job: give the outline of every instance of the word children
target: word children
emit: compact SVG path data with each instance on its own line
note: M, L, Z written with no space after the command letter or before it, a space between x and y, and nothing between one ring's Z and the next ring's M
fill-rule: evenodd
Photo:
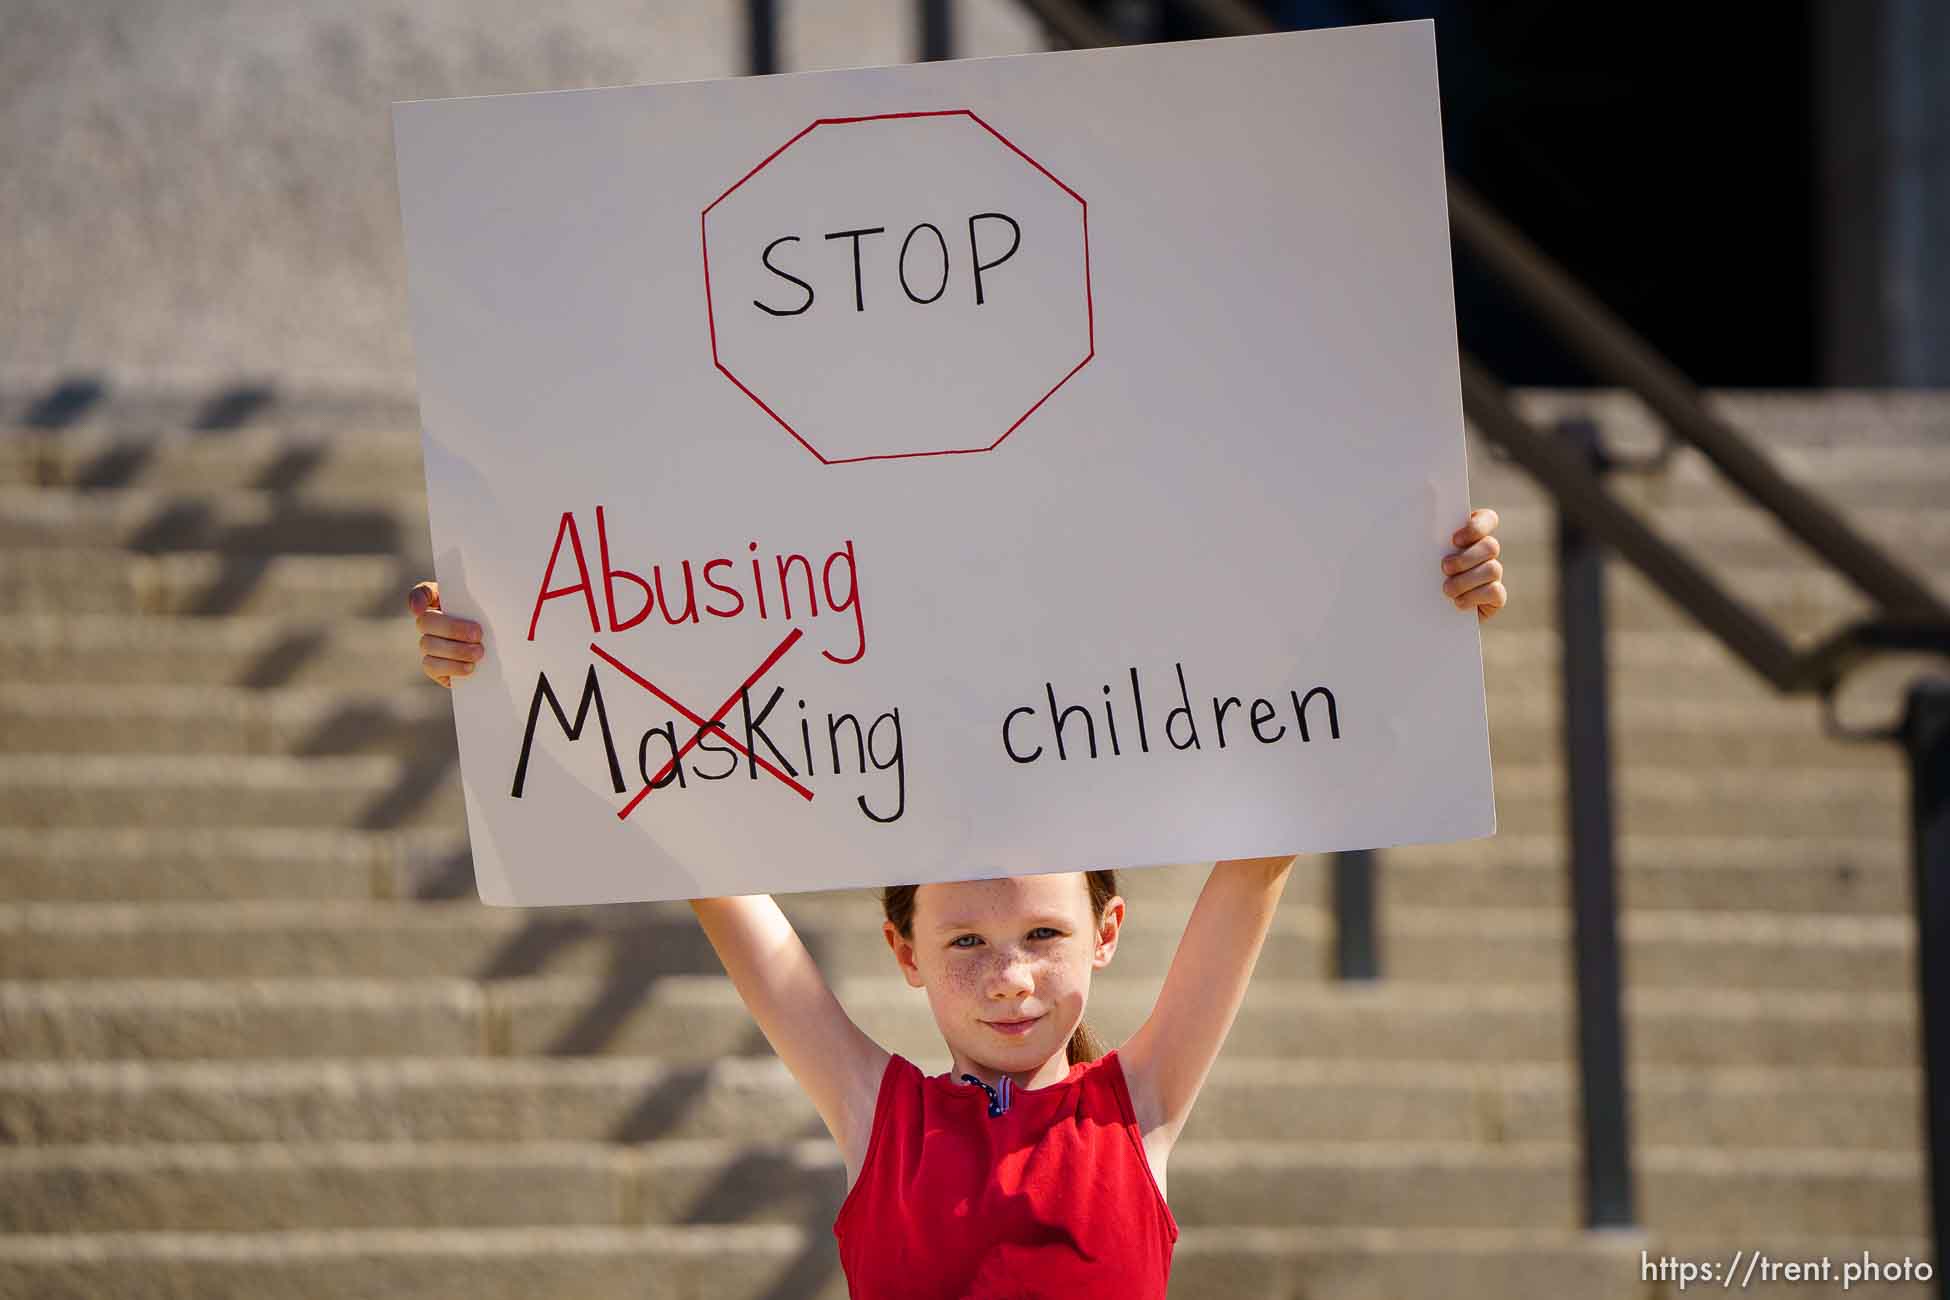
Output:
M1080 703L1061 705L1051 683L1045 682L1046 713L1036 704L1012 708L1002 723L1001 740L1008 757L1018 764L1033 764L1052 752L1058 760L1122 756L1127 750L1150 754L1158 715L1156 702L1148 713L1138 668L1129 667L1129 711L1123 714L1122 731L1110 684L1102 685L1102 733L1090 708ZM1164 713L1161 742L1178 751L1202 749L1207 735L1223 750L1230 741L1241 744L1247 734L1261 744L1276 744L1295 730L1301 743L1310 743L1323 719L1331 739L1341 739L1337 702L1328 686L1316 686L1304 693L1291 689L1280 706L1264 698L1254 698L1248 706L1239 696L1212 697L1210 715L1193 707L1182 662L1176 669L1179 703ZM1201 720L1210 725L1202 734Z

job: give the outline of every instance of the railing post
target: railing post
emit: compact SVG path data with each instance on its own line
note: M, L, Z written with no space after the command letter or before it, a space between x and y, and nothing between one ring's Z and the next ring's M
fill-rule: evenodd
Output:
M748 71L750 75L769 75L778 71L777 9L776 0L747 0Z
M934 61L952 59L953 55L953 14L950 0L917 0L919 27L919 61Z
M1160 40L1164 26L1164 0L1115 0L1107 8L1106 17L1122 39L1128 42L1139 43Z
M1558 522L1559 609L1563 640L1562 695L1566 765L1584 1159L1585 1223L1590 1228L1635 1226L1637 1221L1632 1168L1617 918L1602 545L1562 512ZM1599 472L1606 466L1597 428L1588 418L1561 421L1559 434Z
M1912 803L1913 894L1918 925L1916 938L1919 1015L1923 1031L1923 1083L1933 1263L1938 1297L1950 1296L1944 1251L1950 1239L1950 1054L1950 679L1923 679L1911 685L1901 735L1910 766Z
M1333 903L1336 922L1336 976L1342 980L1375 980L1380 978L1380 961L1376 930L1376 911L1374 877L1377 854L1373 849L1340 852L1333 855Z

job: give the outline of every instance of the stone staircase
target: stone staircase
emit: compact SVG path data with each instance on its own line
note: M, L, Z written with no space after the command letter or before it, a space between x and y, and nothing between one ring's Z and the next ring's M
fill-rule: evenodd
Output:
M480 906L468 865L448 697L419 676L403 591L430 572L416 418L410 401L347 407L292 399L231 430L194 431L168 403L109 407L70 429L0 431L0 1297L704 1297L727 1300L845 1295L830 1232L844 1171L822 1125L743 1010L685 903L511 911ZM1501 832L1492 840L1384 853L1380 878L1384 981L1335 983L1326 859L1301 860L1236 1026L1171 1163L1176 1297L1648 1297L1680 1292L1642 1278L1641 1254L1885 1260L1928 1256L1903 771L1894 749L1827 740L1812 701L1779 701L1631 571L1609 569L1630 1085L1643 1232L1582 1232L1550 508L1526 478L1472 442L1473 501L1499 508L1514 604L1484 635ZM1950 395L1724 394L1726 414L1950 597ZM1682 452L1665 471L1619 485L1760 609L1806 640L1867 606ZM872 895L861 890L779 898L855 1018L881 1042L938 1072L947 1060L923 996L892 978ZM1132 914L1116 965L1096 982L1090 1017L1115 1043L1149 1011L1206 865L1125 873ZM1635 403L1611 395L1524 393L1532 414L1593 409L1619 444L1646 447L1653 435Z

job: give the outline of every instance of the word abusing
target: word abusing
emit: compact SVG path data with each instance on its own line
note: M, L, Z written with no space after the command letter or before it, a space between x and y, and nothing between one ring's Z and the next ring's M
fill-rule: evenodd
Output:
M866 641L854 546L850 538L820 562L796 552L760 557L756 540L748 543L749 585L744 565L722 556L706 560L694 571L693 560L683 559L667 580L663 564L652 564L648 577L613 563L604 507L595 507L596 548L608 630L615 634L645 623L654 608L668 627L702 622L700 611L720 620L744 617L791 622L797 617L819 618L823 594L826 612L851 616L851 651L835 655L836 645L821 652L832 664L853 664L865 657ZM586 613L592 635L605 629L598 609L595 584L574 512L562 513L532 609L526 639L533 641L545 607L551 601L581 596L570 608ZM575 581L551 587L559 567L567 567L572 556ZM709 590L699 596L699 578Z

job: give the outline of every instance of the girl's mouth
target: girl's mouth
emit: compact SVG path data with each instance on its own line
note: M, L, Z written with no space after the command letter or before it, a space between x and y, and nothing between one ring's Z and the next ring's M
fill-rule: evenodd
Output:
M1027 1032L1037 1024L1043 1017L1039 1016L1031 1019L1014 1022L1006 1022L984 1021L985 1024L1000 1033L1012 1036L1019 1036Z

